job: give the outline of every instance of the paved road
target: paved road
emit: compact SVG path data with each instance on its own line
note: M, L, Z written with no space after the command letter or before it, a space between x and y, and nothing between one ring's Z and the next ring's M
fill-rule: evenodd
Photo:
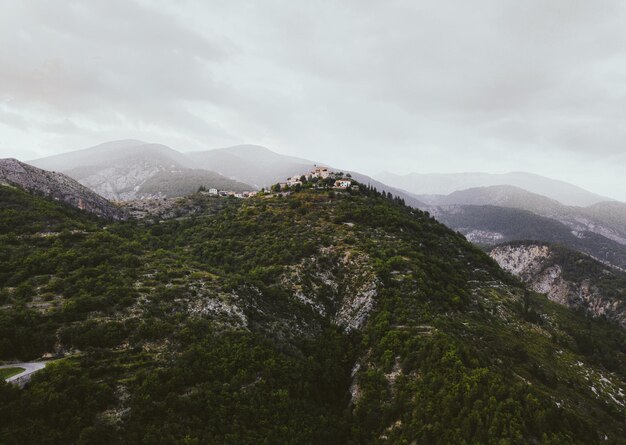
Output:
M32 362L28 363L14 363L0 366L0 369L7 368L24 368L24 371L20 373L5 379L6 382L13 382L20 385L20 386L27 382L32 374L42 369L46 366L46 362Z

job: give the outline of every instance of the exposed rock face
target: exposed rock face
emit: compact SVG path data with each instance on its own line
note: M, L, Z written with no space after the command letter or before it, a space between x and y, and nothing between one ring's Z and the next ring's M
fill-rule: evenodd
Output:
M361 328L366 321L374 306L378 292L379 282L366 254L355 252L340 252L332 248L322 248L320 257L312 257L291 268L289 272L283 276L282 283L292 289L295 298L323 317L330 316L334 322L348 332Z
M31 192L45 196L108 219L121 219L125 218L125 213L118 207L92 191L65 175L40 169L14 159L0 159L0 183L17 186Z
M498 246L491 250L490 255L504 269L517 276L536 292L546 294L551 300L569 307L582 309L596 317L605 317L618 323L626 329L626 289L618 287L616 291L609 292L602 288L600 281L605 277L613 277L624 280L623 273L605 266L594 259L583 254L568 252L568 262L563 261L564 256L559 254L552 245L534 243L504 245ZM588 274L583 273L574 276L570 273L566 273L566 269L571 268L572 262L581 270L589 270Z
M76 178L83 184L108 199L119 200L123 201L137 198L137 193L141 185L148 179L156 174L165 170L164 167L145 161L137 164L121 164L98 170L93 172L85 169L88 173L79 169L67 172L72 176Z

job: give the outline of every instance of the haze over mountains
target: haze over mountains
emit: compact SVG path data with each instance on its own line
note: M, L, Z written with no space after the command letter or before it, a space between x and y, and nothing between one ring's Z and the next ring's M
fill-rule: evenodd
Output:
M357 172L350 172L357 181L401 197L410 206L427 210L443 223L465 235L475 243L489 245L518 240L530 240L559 243L620 268L626 268L626 204L608 199L571 184L533 174L520 172L498 175L480 173L427 175L413 174L402 176L387 173L380 176L383 182ZM145 198L184 196L194 192L201 186L236 191L253 190L272 185L296 174L304 174L319 162L280 154L258 145L244 145L185 153L164 145L132 140L122 140L104 143L94 147L31 161L33 165L50 170L63 172L108 199L121 201Z
M445 223L469 236L475 242L492 244L504 240L531 239L550 241L576 240L603 246L600 253L597 249L585 250L607 262L622 257L619 246L626 245L626 204L608 199L571 184L532 174L520 172L498 175L479 173L431 175L412 174L403 176L382 174L383 182L357 172L349 172L359 181L403 198L408 205L428 210ZM217 149L184 153L164 145L132 140L119 140L105 143L89 148L31 161L37 167L64 173L110 200L128 200L143 198L184 196L195 191L201 186L237 191L252 190L272 185L294 175L307 172L319 162L280 154L258 145L241 145ZM506 222L518 216L536 219L532 228ZM482 214L492 216L488 221L478 217L482 206L493 206ZM534 215L521 215L511 210L529 211ZM572 242L566 242L569 246L581 250ZM541 230L549 219L548 229ZM620 260L615 264L626 265ZM539 237L530 234L541 233Z
M215 172L194 168L193 162L177 151L164 145L148 143L135 140L121 140L101 144L93 147L32 161L31 164L44 169L63 172L108 199L115 200L126 200L140 198L181 196L196 191L199 186L209 184L218 188L236 191L251 190L252 186L229 179ZM159 178L157 187L154 179Z
M30 161L32 165L49 170L62 172L107 198L113 200L130 200L138 198L167 197L181 196L194 192L201 186L235 191L252 190L272 185L294 175L304 174L320 163L276 153L264 147L256 145L242 145L212 150L182 153L164 145L132 140L119 140L105 143L85 149ZM366 175L350 171L355 179L381 190L385 190L403 198L408 205L419 207L424 205L410 194L386 185Z
M566 205L579 206L587 206L604 201L610 201L611 199L588 191L578 186L561 181L526 172L514 172L502 174L476 173L458 173L426 174L412 173L405 175L398 175L387 172L376 175L379 180L391 185L419 195L446 195L461 190L478 187L484 187L502 185L509 185L518 187L533 193L540 194L558 201Z

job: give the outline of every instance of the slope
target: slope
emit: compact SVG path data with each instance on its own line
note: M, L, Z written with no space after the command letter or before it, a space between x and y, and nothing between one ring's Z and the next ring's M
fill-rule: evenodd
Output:
M0 357L30 359L47 352L62 358L38 373L23 391L0 384L0 441L7 443L215 443L236 444L277 443L373 444L378 443L570 443L575 444L624 443L625 333L611 324L587 319L523 288L481 251L422 212L398 204L363 186L357 193L305 187L301 192L242 200L213 198L199 194L183 200L177 217L166 221L150 218L43 237L20 235L9 224L2 234L5 250L0 259L0 285L4 302L0 314ZM25 210L36 211L35 202L24 202Z
M122 210L102 197L63 174L45 171L14 159L0 159L0 184L15 186L65 203L74 207L108 219L120 219L124 217Z
M566 226L572 234L580 238L592 238L598 240L610 240L619 244L626 245L626 205L618 202L609 202L599 203L586 208L566 206L544 196L531 193L516 187L508 186L494 186L469 189L455 192L448 195L440 195L418 196L418 198L432 206L482 206L486 205L526 210L542 217L549 218ZM445 213L445 210L438 211L430 209L435 213ZM484 229L484 227L476 226L475 229ZM548 237L544 241L551 241Z
M517 242L497 246L490 250L490 256L496 260L501 267L519 277L535 291L547 294L551 300L582 311L594 317L604 317L617 323L626 329L626 273L611 268L586 255L560 246L543 243Z
M531 240L561 244L575 250L586 253L605 263L624 269L626 265L626 246L602 235L586 230L576 231L556 219L549 218L537 215L529 211L506 207L490 206L446 206L429 208L430 212L441 222L451 228L460 232L466 236L468 240L480 245L493 245L512 241Z

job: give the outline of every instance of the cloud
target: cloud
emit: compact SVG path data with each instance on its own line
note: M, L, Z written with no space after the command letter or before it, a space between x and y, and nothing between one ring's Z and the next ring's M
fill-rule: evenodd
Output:
M353 0L343 2L227 1L89 1L50 2L33 0L13 3L0 17L0 122L4 129L0 139L0 150L19 156L22 149L45 153L79 148L111 139L131 137L162 142L183 149L199 149L245 142L265 144L284 152L372 173L379 171L529 170L571 180L571 172L587 172L577 182L606 194L626 189L626 184L613 163L626 147L626 33L626 4L617 0L592 3L583 0L525 1L480 0L476 2L392 0L388 2Z

